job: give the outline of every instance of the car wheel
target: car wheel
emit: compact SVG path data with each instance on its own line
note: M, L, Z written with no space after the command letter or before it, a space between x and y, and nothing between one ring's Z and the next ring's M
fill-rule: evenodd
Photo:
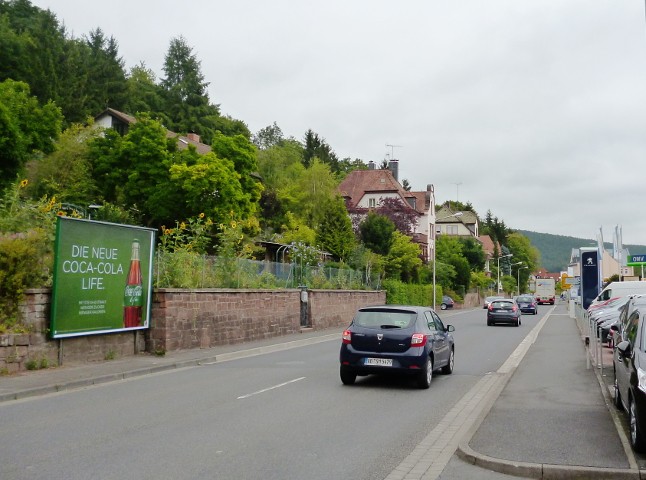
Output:
M620 410L624 409L623 408L617 380L615 375L614 386L614 395L613 402L616 408Z
M489 320L487 320L487 326L492 326L492 322Z
M442 303L444 304L441 304L441 310L446 310L447 308L446 304Z
M453 371L454 365L454 349L452 348L450 352L450 356L449 359L448 364L443 367L442 368L442 373L446 375L450 375Z
M424 389L428 389L431 384L433 372L433 364L432 360L429 356L427 359L426 367L420 372L417 380L417 384L419 388Z
M341 367L340 370L340 376L341 380L344 385L350 385L354 384L355 381L357 376L356 373L350 371L343 367Z
M520 319L517 319L515 323L515 326L518 327L519 327L520 323Z
M644 439L642 434L637 423L636 413L636 409L635 404L632 398L630 398L629 403L629 418L630 440L631 446L635 452L640 453L644 451Z

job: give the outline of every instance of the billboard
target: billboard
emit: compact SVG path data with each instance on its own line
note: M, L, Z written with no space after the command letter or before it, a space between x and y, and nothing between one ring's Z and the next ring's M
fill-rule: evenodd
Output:
M57 220L51 315L51 338L60 338L149 328L152 291L152 282L155 236L154 229L71 218L59 216Z
M599 254L597 248L580 248L581 275L580 280L582 306L586 310L592 302L598 295L601 289L599 258Z

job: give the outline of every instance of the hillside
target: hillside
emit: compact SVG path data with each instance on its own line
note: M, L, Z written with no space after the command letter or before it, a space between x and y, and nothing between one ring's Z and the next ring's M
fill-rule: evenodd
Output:
M516 230L529 239L533 246L539 250L541 257L541 266L550 272L558 272L566 269L570 259L572 249L591 246L596 246L596 240L534 232L521 230ZM646 246L638 245L623 245L632 253L641 253L646 252ZM612 243L605 242L605 247L608 251L612 249Z

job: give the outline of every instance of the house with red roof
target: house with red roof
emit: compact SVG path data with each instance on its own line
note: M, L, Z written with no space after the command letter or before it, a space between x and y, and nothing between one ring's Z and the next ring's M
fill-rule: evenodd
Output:
M357 170L350 172L337 188L344 199L354 225L358 225L363 217L371 210L379 208L385 199L397 199L403 207L416 221L410 233L414 241L421 246L423 260L427 262L432 256L432 250L435 203L434 186L429 184L426 191L411 192L404 189L398 180L398 160L391 160L388 169L375 169L375 163L370 161L368 170Z

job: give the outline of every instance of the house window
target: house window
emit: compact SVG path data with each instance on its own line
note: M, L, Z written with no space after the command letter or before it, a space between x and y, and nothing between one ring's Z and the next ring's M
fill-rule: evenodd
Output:
M447 234L452 235L457 235L458 233L458 226L456 225L447 225L446 230Z
M375 208L376 206L376 199L374 198L370 198L369 201L369 207L371 208Z

